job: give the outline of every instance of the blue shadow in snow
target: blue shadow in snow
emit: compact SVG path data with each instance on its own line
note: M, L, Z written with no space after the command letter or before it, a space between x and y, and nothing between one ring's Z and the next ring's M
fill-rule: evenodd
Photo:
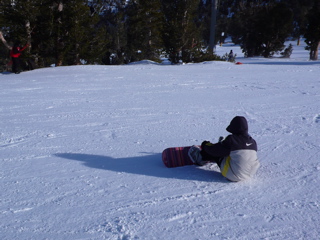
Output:
M5 72L1 72L1 74L5 75L14 74L14 73L6 71Z
M55 156L66 159L73 160L81 162L86 166L91 168L107 170L117 172L123 172L133 174L150 176L162 178L168 178L188 180L192 180L210 182L220 182L227 183L228 181L222 176L220 172L209 170L202 169L195 166L189 166L173 168L169 168L165 167L161 160L161 154L150 154L145 156L122 158L114 158L106 156L96 155L77 153L56 153Z
M269 60L262 61L264 60L257 61L253 61L247 60L243 62L245 63L243 64L261 65L288 65L286 66L293 65L300 65L300 66L315 65L320 64L320 62L318 61L267 61Z

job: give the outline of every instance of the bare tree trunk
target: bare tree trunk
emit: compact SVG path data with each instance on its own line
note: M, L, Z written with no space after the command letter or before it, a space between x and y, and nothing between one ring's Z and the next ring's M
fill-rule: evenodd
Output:
M29 46L30 48L31 46L31 31L32 33L31 29L30 22L29 20L26 20L25 26L27 34L27 42Z
M80 65L81 64L79 51L80 45L81 44L76 43L78 44L75 44L76 53L75 58L75 63L74 61L75 65Z
M63 62L63 55L62 51L64 43L63 43L62 39L61 32L59 32L57 37L56 40L56 66L62 66ZM59 15L57 19L56 18L56 23L59 29L61 25L62 27L62 21L61 16L63 9L64 5L63 4L63 0L59 1L57 9L58 11L58 15Z
M318 56L320 44L320 40L318 43L318 47L316 48L314 56L314 60L318 60Z
M319 39L317 46L314 47L316 48L311 50L313 50L313 54L312 59L311 58L311 51L310 54L310 60L314 60L318 60L319 49L320 45L320 41ZM318 13L320 10L320 1L317 1L316 5Z
M0 38L4 45L10 50L13 48L8 44L3 35L2 31L0 31Z
M312 48L310 51L310 60L318 60L319 49L320 45L320 41L319 41L316 47Z

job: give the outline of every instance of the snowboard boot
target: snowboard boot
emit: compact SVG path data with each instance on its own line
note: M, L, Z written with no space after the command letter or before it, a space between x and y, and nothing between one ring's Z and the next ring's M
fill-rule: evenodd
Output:
M207 162L208 161L203 161L202 156L200 152L201 152L201 149L197 146L194 145L189 149L188 154L193 163L197 165L202 166L206 164Z

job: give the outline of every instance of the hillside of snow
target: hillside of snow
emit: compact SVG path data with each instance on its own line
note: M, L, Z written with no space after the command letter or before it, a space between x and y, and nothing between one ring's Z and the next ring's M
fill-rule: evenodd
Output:
M0 74L0 230L0 240L25 239L97 239L125 240L180 239L191 240L234 239L318 239L320 234L320 190L320 61L308 61L308 52L294 43L294 50L290 59L276 58L244 58L239 48L229 44L217 48L217 53L221 55L233 49L242 65L225 62L208 62L196 64L174 65L151 64L147 61L125 66L75 66L38 69L17 75L5 73ZM249 132L257 140L261 167L254 178L244 182L232 183L223 178L216 164L209 164L202 167L190 166L168 169L161 162L161 153L166 147L200 144L204 140L216 141L229 133L225 130L233 116L246 116L249 124Z

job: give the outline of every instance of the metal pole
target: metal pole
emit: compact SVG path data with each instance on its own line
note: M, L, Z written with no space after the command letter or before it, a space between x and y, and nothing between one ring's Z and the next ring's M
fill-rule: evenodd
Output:
M215 40L215 36L216 20L217 1L218 0L212 0L211 11L211 16L210 29L210 33L209 50L211 52L213 52L215 48L214 44Z

